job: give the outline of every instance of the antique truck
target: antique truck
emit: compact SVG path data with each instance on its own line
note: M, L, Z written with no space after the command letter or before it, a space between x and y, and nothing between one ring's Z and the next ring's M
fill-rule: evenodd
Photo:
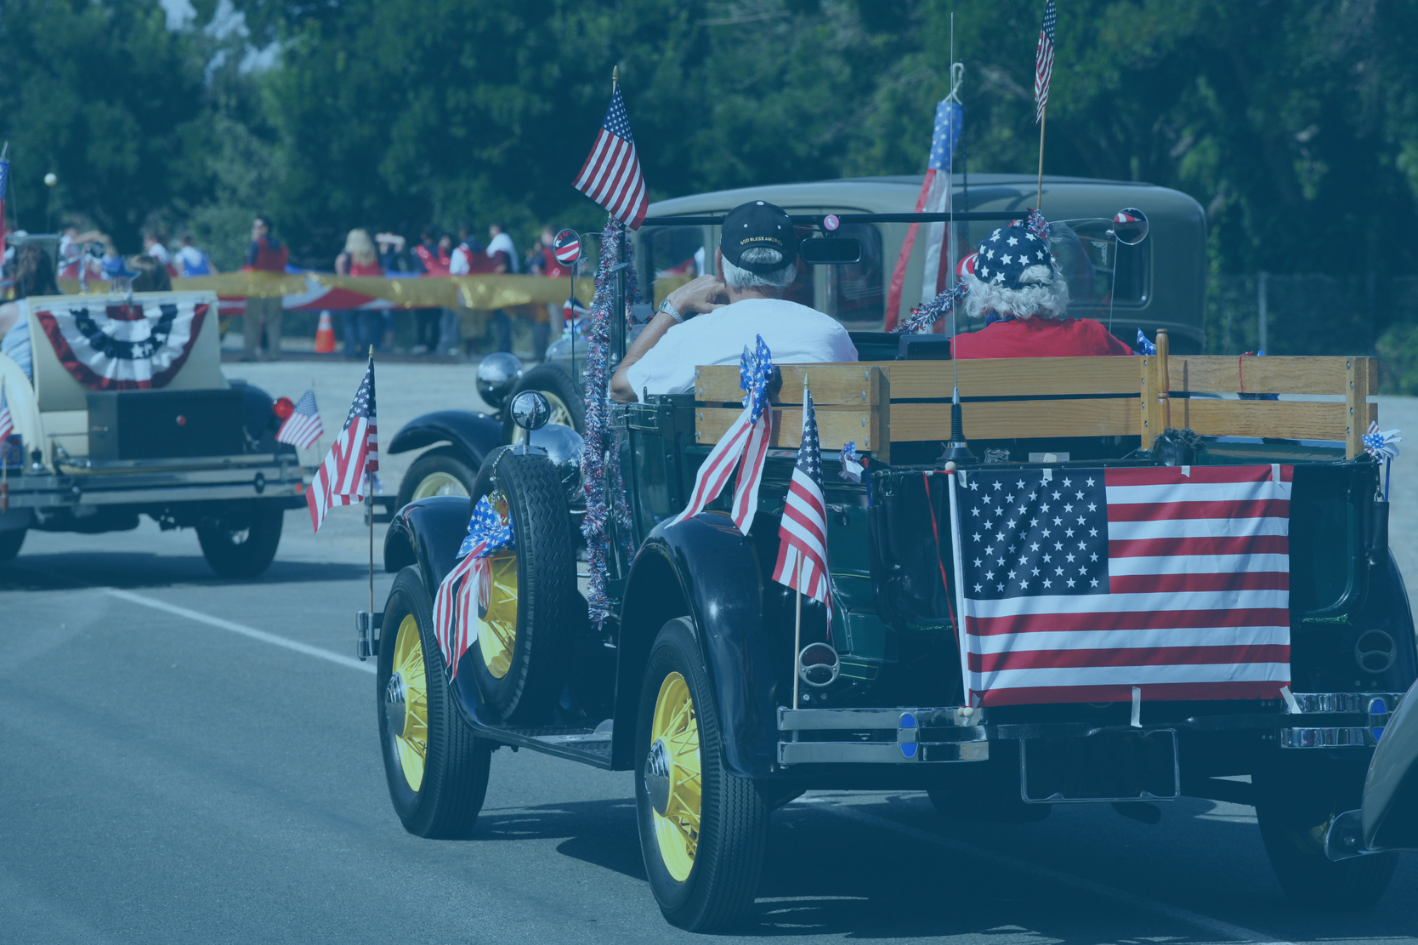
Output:
M391 802L406 829L422 837L466 837L477 821L494 750L507 744L634 775L640 838L651 890L669 922L692 931L725 928L752 908L773 810L810 789L922 789L945 815L1016 823L1041 819L1058 803L1108 803L1135 819L1156 820L1158 805L1185 795L1253 805L1280 885L1302 903L1359 909L1383 895L1397 854L1327 857L1325 837L1336 817L1359 807L1366 767L1388 719L1418 675L1413 623L1402 579L1389 551L1381 472L1361 438L1376 417L1374 364L1364 357L1259 358L1197 355L1158 331L1155 352L1122 357L950 361L945 341L856 330L859 364L780 365L770 446L752 529L742 535L728 514L731 487L698 516L673 525L710 450L742 409L739 366L701 366L694 391L610 406L609 427L620 472L605 472L608 617L590 621L576 570L581 521L587 512L578 436L546 422L549 406L527 391L512 406L513 419L542 438L489 454L467 499L434 496L400 508L385 538L384 567L397 575L382 613L360 615L359 655L377 658L377 718ZM822 462L832 611L772 580L784 504L800 444L805 373L814 398ZM470 507L485 497L512 537L476 571L471 604L436 626L433 603L470 530ZM935 222L941 217L861 213L832 205L790 211L809 239L801 255L859 267L870 247L825 247L844 228ZM659 206L640 235L640 247L669 227L712 233L722 216ZM1122 267L1111 210L1054 229L1061 258L1079 233L1092 233ZM961 210L952 221L977 240L1021 209ZM837 474L837 455L850 442L867 463L859 482ZM1042 560L1060 568L1057 588L1018 590ZM1133 298L1155 299L1163 264L1147 262ZM624 353L626 322L612 318L611 355ZM810 283L842 281L824 266L807 270ZM1151 258L1149 239L1127 246L1133 261ZM623 280L612 313L627 311Z
M0 376L14 429L0 446L0 565L17 556L29 529L92 534L136 529L141 514L152 518L164 529L195 528L207 564L221 577L252 578L265 571L277 552L285 510L305 505L305 478L295 447L274 441L279 422L271 396L254 386L224 378L220 365L216 295L204 291L37 297L21 300L27 343L6 348L28 356L29 369L10 356L0 355Z

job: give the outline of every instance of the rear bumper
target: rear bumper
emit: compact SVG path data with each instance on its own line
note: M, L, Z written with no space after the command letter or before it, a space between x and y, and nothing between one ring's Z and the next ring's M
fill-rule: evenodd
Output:
M830 708L793 710L781 706L778 711L778 763L783 766L806 764L906 764L987 761L991 742L1090 737L1140 732L1134 725L1068 721L990 722L987 710L956 707ZM1285 749L1373 748L1404 694L1400 693L1296 693L1294 708L1281 703L1274 709L1258 704L1255 712L1184 716L1148 721L1147 729L1166 728L1181 735L1249 734Z
M94 462L72 473L12 473L7 477L10 509L56 510L74 506L165 505L173 503L257 499L281 500L292 507L303 503L306 484L305 472L292 456L262 455L176 460Z

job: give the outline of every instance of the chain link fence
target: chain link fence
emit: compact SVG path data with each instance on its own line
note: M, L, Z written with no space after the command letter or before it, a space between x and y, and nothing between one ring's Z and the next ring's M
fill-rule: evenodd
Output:
M1206 321L1207 353L1230 354L1262 350L1271 355L1371 354L1379 358L1381 393L1418 395L1418 276L1365 276L1343 277L1315 274L1291 275L1256 273L1215 277L1210 280Z

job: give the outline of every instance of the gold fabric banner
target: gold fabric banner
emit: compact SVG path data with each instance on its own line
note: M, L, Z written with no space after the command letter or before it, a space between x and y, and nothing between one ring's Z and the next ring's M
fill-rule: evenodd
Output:
M404 308L458 308L460 303L466 308L490 310L533 304L559 304L566 301L570 280L529 275L491 274L393 279L378 277L357 277L310 273L308 278L329 289L343 289L369 297L388 300ZM173 289L180 291L211 291L224 298L277 297L307 294L310 288L306 275L289 275L250 271L172 279ZM594 279L583 277L577 281L576 297L588 305L594 291ZM110 283L90 279L88 283L89 295L110 292ZM78 280L60 280L60 290L66 294L80 294Z

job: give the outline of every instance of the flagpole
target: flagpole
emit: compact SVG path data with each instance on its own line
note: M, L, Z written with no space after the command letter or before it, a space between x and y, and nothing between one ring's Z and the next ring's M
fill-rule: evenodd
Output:
M375 612L374 599L374 505L373 501L374 479L373 473L366 467L366 484L369 530L369 570L368 574L369 604L369 610L372 620ZM371 343L369 347L369 355L372 366L374 355L374 347Z
M1045 141L1045 132L1047 109L1047 102L1040 111L1040 135L1039 148L1038 179L1035 209L1042 209L1042 179Z
M796 710L799 705L799 682L800 678L799 663L801 648L801 602L802 598L801 581L803 559L802 550L798 550L798 566L794 585L795 591L795 625L793 667L793 706Z

